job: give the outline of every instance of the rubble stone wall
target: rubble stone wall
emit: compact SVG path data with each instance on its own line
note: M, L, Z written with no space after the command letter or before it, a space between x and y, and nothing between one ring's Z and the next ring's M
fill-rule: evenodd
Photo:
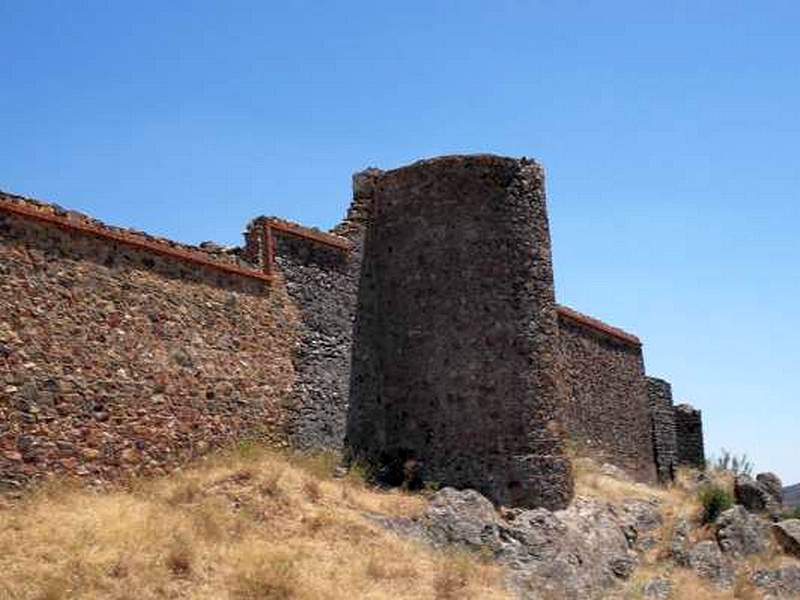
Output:
M572 495L571 473L557 416L558 397L555 374L557 333L550 245L542 169L535 162L490 156L442 157L377 175L371 215L364 243L364 261L359 292L347 437L348 450L356 457L384 467L389 477L415 476L458 487L474 487L500 504L563 507Z
M656 475L653 442L653 431L645 380L643 359L640 345L560 312L559 317L559 382L561 389L561 414L563 422L580 451L619 466L641 481L655 481Z
M160 473L212 448L250 436L262 436L277 442L283 440L284 417L282 408L294 380L291 351L296 339L296 311L280 285L272 288L260 278L244 276L153 253L124 244L0 211L0 484L8 488L51 473L79 475L89 480L113 479L124 473Z
M653 425L653 443L658 477L660 482L667 483L673 480L677 463L677 444L675 416L671 385L666 381L652 377L647 377L648 396Z
M275 235L275 262L283 278L289 295L299 311L299 334L292 356L297 379L293 388L288 430L293 446L305 450L341 449L344 439L349 389L352 329L354 317L360 256L360 244L356 237L353 251L346 252L291 235Z
M674 407L677 447L677 465L695 467L701 469L705 467L704 443L701 411L687 404L682 404Z

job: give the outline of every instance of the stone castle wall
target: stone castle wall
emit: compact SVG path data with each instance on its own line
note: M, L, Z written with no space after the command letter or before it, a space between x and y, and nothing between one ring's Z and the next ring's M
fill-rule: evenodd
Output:
M705 457L701 411L687 404L682 404L674 407L677 445L677 465L693 467L701 469L705 467Z
M295 447L305 450L341 449L344 437L349 391L351 344L360 259L360 238L354 230L351 234L353 245L350 251L323 245L312 240L276 232L274 239L275 264L283 279L288 294L299 311L298 337L292 352L292 359L296 376L287 417L287 429L290 440Z
M561 306L559 313L559 381L561 388L561 417L570 435L581 451L615 464L631 473L639 480L653 481L656 476L652 432L652 422L645 385L644 367L640 342L636 338Z
M557 332L549 235L542 170L536 163L491 156L443 157L376 175L370 221L366 233L356 329L347 446L354 456L385 467L396 478L415 474L445 485L476 488L500 504L564 507L572 493L571 473L557 416L558 395L555 377Z
M387 480L423 479L478 489L501 504L563 506L572 493L570 466L563 449L566 438L643 480L669 480L676 464L703 465L702 425L699 410L673 406L668 383L646 377L638 338L555 303L543 172L533 161L481 155L438 158L391 171L369 169L353 176L354 198L345 220L329 234L265 216L250 222L244 248L194 247L104 225L75 212L0 193L0 485L13 485L54 472L107 480L129 472L159 473L209 449L254 434L306 450L340 449L380 467Z
M260 272L234 256L220 256L99 225L88 218L4 195L0 199L5 206L34 212L33 218L0 209L0 479L7 488L52 473L77 475L89 480L114 478L123 473L160 473L215 446L256 435L279 441L283 434L282 404L286 402L295 377L290 355L296 339L296 312L281 286L270 288Z
M648 396L653 422L653 439L655 458L659 481L666 483L674 479L678 458L676 427L671 385L666 381L652 377L647 377Z

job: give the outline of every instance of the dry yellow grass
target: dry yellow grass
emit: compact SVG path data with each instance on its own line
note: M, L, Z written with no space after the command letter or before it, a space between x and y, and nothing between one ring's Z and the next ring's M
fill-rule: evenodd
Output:
M63 483L44 486L17 503L0 505L0 598L12 600L193 598L223 600L289 599L310 600L369 598L508 598L499 568L459 552L444 553L394 535L363 517L365 511L406 517L422 511L424 500L418 496L373 490L354 478L332 479L331 460L284 455L250 446L246 451L225 452L187 471L157 480L136 482L125 489L98 491L79 489Z

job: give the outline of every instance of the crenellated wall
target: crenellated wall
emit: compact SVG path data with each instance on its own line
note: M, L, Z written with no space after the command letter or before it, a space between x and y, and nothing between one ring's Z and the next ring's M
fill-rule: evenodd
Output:
M637 338L566 307L560 307L558 312L559 368L558 378L562 398L560 408L561 418L571 437L582 451L622 467L640 480L653 481L656 477L652 423L647 394L641 345Z

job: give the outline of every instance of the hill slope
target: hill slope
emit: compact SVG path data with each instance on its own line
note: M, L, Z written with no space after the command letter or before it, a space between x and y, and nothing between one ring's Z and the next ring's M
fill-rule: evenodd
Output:
M71 488L67 483L54 484L13 502L0 496L0 599L54 600L63 598L137 600L164 598L182 598L223 600L288 599L306 600L428 598L507 598L500 569L462 552L442 552L392 534L364 517L365 512L410 517L423 509L426 500L419 496L373 490L354 478L333 479L333 462L279 454L255 447L216 456L191 469L156 480L135 482L126 489L99 491Z
M328 600L385 599L502 599L514 597L535 600L603 598L621 600L649 597L691 598L695 600L778 597L796 598L800 592L800 561L781 554L770 541L765 522L739 521L749 529L724 537L725 544L765 543L759 552L743 557L723 554L719 528L699 523L698 487L710 483L732 489L732 478L725 474L686 472L670 488L655 488L632 482L620 470L576 457L576 499L564 511L497 509L475 491L446 488L437 492L411 493L373 489L355 474L337 478L334 456L304 457L244 444L237 450L213 455L187 470L152 480L134 480L124 487L93 490L58 481L16 497L0 496L0 596L3 600L112 599Z

